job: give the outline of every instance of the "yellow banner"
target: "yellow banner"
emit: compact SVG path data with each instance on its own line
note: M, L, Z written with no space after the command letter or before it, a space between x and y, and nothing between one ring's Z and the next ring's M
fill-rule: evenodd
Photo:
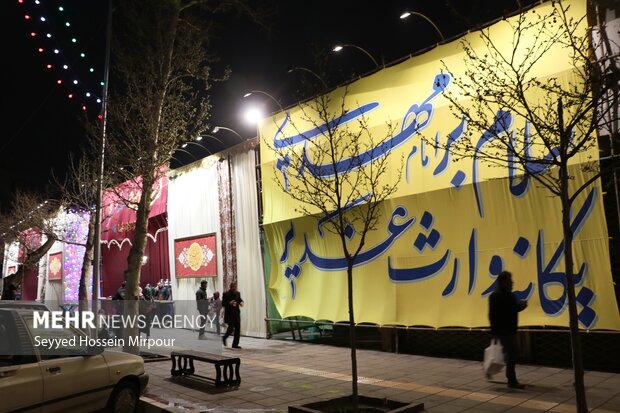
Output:
M425 144L422 136L442 142L466 138L467 121L453 118L444 95L452 86L451 76L442 71L442 60L458 77L464 57L458 40L364 78L332 93L334 103L345 100L347 123L362 117L369 121L369 129L378 136L386 131L386 119L397 121L396 130L387 138L394 149L388 155L392 163L385 179L392 179L405 159L403 177L395 194L382 204L382 214L377 229L369 233L364 247L356 261L353 276L354 302L357 322L403 325L488 327L488 296L494 289L496 276L503 270L512 271L516 296L528 300L529 306L520 316L521 326L568 326L568 318L560 201L527 177L511 175L510 168L494 168L472 159L453 160L448 153ZM321 126L303 119L308 110L302 106L267 120L261 126L261 158L265 231L270 255L270 292L279 311L284 317L301 315L323 320L348 321L346 267L339 238L324 230L314 217L301 217L297 203L273 181L294 180L301 171L294 171L276 149L290 146L302 148L307 140L321 134ZM620 319L612 284L606 226L600 185L599 181L582 193L574 204L572 215L579 320L581 329L620 329ZM556 46L547 55L534 74L541 79L570 76L566 51ZM587 180L578 163L598 158L598 148L593 147L574 160L570 170L575 177L571 185L578 186ZM510 121L506 133L527 130L527 122L507 112L502 112ZM490 28L492 37L498 42L512 33L505 29L508 22L500 22ZM570 13L577 17L585 16L585 1L571 1ZM476 32L466 36L474 47L481 46ZM548 13L551 5L547 3L536 8L537 13ZM320 174L324 165L311 165ZM325 168L325 179L329 179L329 168ZM351 240L358 234L352 227ZM381 156L380 150L368 156Z

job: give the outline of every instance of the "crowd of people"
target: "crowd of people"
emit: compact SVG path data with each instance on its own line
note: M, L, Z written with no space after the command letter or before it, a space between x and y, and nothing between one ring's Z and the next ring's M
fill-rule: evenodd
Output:
M143 300L152 301L158 300L159 301L171 300L172 296L172 288L170 282L161 280L156 286L149 283L143 289L139 287L139 299ZM124 300L126 291L126 281L123 281L117 291L111 298L114 300Z
M233 339L232 348L239 348L240 330L240 312L239 307L243 307L243 301L236 287L236 283L231 283L230 288L224 295L222 300L217 290L209 297L207 290L208 282L204 279L196 291L196 300L198 313L203 316L204 322L199 331L198 338L206 341L205 331L208 325L213 326L214 333L220 336L222 324L226 325L226 331L223 337L223 342L225 346L227 338L232 335ZM157 310L148 302L171 300L171 286L169 282L161 281L155 286L148 283L143 289L139 287L139 300L146 303L140 306L140 313L152 316ZM111 299L117 301L126 300L126 281L123 281ZM149 336L151 331L142 331Z

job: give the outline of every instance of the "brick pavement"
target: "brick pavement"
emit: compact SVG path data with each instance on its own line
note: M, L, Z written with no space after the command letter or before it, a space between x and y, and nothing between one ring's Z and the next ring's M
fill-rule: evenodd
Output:
M146 413L159 411L184 412L285 412L289 405L303 404L351 394L350 350L346 348L284 340L272 340L242 337L241 341L242 349L223 348L223 354L241 358L241 385L232 389L216 389L210 384L185 378L170 378L171 361L148 362L145 367L151 379L146 393L142 398ZM517 373L520 381L527 385L525 390L507 389L502 373L489 383L484 377L480 362L473 361L390 353L370 350L358 350L359 394L373 397L384 397L403 402L424 403L426 411L440 413L475 412L505 412L518 413L541 412L575 412L571 370L532 365L517 365ZM587 371L585 376L588 404L591 411L598 413L620 412L620 374ZM216 335L208 335L208 340L198 341L196 333L185 330L155 330L152 337L175 337L175 350L190 349L213 352L221 350L221 341ZM197 362L196 367L207 375L213 375L213 366ZM169 355L170 348L150 349L155 353Z

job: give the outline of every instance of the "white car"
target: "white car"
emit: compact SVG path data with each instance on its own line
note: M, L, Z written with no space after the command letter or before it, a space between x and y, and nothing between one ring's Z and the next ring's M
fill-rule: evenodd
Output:
M0 396L0 413L11 412L89 412L103 409L110 412L136 412L140 397L148 382L148 376L145 372L143 359L135 355L94 347L75 345L75 340L87 336L80 330L72 328L33 328L33 310L15 309L0 309ZM55 339L58 345L49 350L42 344L45 339Z

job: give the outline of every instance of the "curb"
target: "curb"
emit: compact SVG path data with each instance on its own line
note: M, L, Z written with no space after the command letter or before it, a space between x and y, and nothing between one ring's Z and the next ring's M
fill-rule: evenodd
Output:
M182 410L174 408L166 405L151 398L144 396L140 396L140 402L139 413L177 413ZM183 410L186 412L188 410Z

